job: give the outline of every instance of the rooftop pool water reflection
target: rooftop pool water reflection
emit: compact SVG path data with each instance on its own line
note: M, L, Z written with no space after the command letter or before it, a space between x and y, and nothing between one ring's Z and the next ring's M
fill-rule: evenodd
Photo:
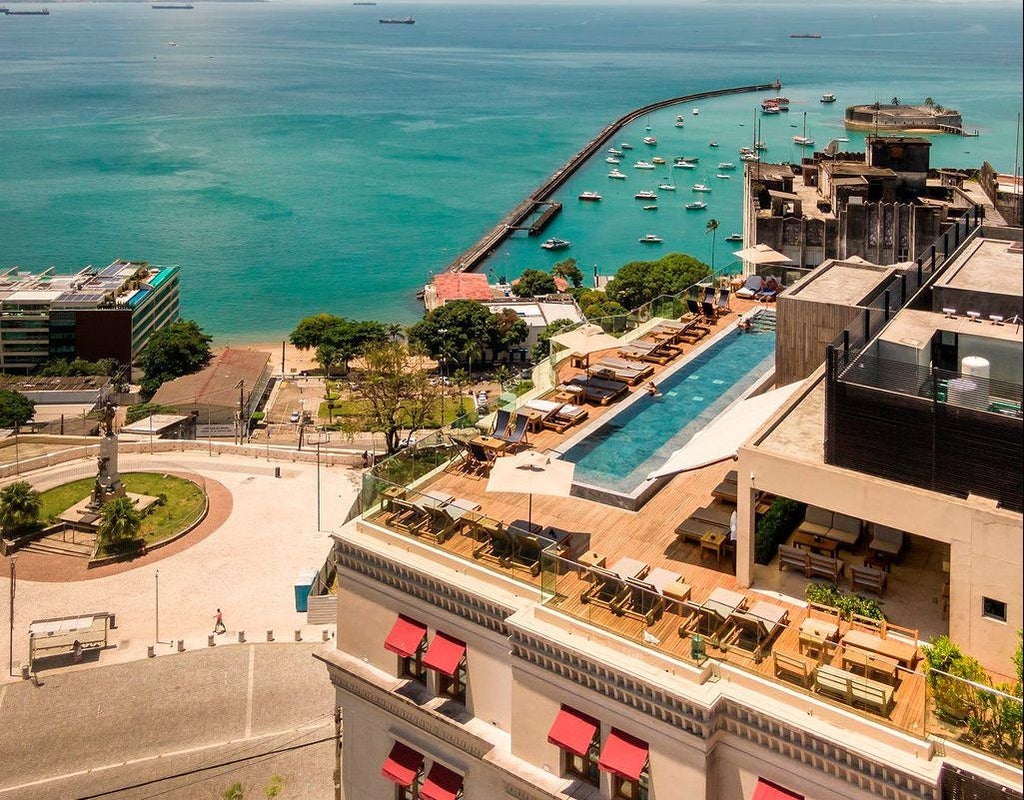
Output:
M639 507L653 491L638 498L649 473L661 466L669 456L749 389L774 366L775 312L762 311L753 318L754 330L746 334L733 327L673 372L662 375L658 382L662 397L652 397L641 391L634 394L621 410L606 418L595 428L585 432L564 451L563 458L576 464L574 494L632 508Z

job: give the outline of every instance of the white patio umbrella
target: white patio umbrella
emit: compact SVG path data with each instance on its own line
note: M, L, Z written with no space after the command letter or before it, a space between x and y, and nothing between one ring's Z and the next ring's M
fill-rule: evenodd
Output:
M552 337L551 342L567 349L572 353L582 357L586 357L595 352L616 348L623 344L620 340L606 333L600 326L593 324L585 324L573 330Z
M733 252L734 256L744 261L757 265L780 264L791 263L792 259L777 251L765 244L756 244L754 246Z
M532 528L532 494L562 497L568 497L571 493L575 464L563 461L551 454L532 450L528 450L521 453L496 459L492 467L486 488L486 492L502 492L525 493L529 495L528 518L528 527Z

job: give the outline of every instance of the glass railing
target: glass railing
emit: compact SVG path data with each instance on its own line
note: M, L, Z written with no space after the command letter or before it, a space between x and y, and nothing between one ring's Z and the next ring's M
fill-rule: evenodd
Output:
M996 676L988 676L995 687L932 669L927 676L926 730L928 734L957 742L1018 765L1022 764L1022 723L1024 711L1019 680Z

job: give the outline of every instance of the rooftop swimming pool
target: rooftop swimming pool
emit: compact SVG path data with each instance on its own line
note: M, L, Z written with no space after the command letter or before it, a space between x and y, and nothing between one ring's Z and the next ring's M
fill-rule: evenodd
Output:
M647 476L734 401L740 397L774 366L775 312L761 311L753 320L755 329L747 334L731 328L694 357L658 379L661 397L652 397L641 391L634 394L622 408L570 442L562 457L576 464L574 494L629 508L638 508L657 487Z

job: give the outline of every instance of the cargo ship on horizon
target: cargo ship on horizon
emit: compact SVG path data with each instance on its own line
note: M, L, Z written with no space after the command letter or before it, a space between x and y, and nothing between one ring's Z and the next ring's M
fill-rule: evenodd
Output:
M13 10L4 6L0 6L0 13L10 16L46 16L50 15L49 9L44 8L40 10Z
M379 21L380 24L402 24L411 25L415 23L414 18L408 17L404 19L380 18Z
M150 5L152 9L163 10L190 10L194 9L194 5L191 3L185 2L187 3L158 3Z
M821 39L822 35L819 33L809 33L801 34L796 33L788 35L790 39Z

